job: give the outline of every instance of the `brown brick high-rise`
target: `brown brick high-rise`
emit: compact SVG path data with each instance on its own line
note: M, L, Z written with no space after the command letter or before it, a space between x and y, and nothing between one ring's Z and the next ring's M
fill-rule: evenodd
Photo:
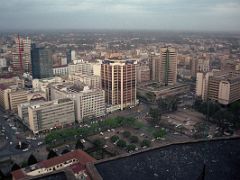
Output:
M119 105L121 110L126 107L133 106L136 104L136 62L132 60L104 60L101 66L101 73L102 89L105 90L105 99L107 104L112 106L116 106Z

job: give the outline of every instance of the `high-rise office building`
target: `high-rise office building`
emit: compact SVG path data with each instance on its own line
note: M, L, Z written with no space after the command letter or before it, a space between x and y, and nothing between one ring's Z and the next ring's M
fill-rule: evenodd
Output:
M71 63L72 61L76 59L76 52L74 50L68 49L67 48L66 56L67 60L67 64Z
M11 61L14 71L18 71L29 72L31 71L31 41L28 37L25 39L18 36L19 37L15 38L15 45L13 46L12 57L12 63Z
M52 63L53 65L52 58L52 54L50 50L45 48L35 48L37 47L33 48L31 52L32 66L32 72L33 78L37 78L39 79L44 78L51 77L53 76L53 72Z
M158 65L157 74L159 75L158 80L158 81L166 86L168 85L172 85L176 84L177 78L177 54L175 49L167 47L168 48L161 48L160 51L160 60Z
M104 60L101 66L101 70L102 88L105 92L105 99L107 104L113 106L118 106L121 110L126 107L132 106L136 104L136 62L132 60Z
M155 55L151 55L150 62L150 74L151 80L156 81L166 86L169 85L175 85L177 80L177 54L175 49L173 48L168 47L166 48L161 48L160 51L160 56L159 54Z

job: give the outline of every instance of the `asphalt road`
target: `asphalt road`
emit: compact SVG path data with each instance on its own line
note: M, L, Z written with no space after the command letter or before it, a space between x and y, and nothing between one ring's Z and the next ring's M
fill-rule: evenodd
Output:
M27 152L36 150L38 146L38 143L43 141L43 139L42 138L38 138L35 140L29 140L26 139L26 135L23 129L22 128L18 128L20 123L18 121L16 116L10 115L6 112L4 110L0 109L0 130L2 135L1 135L5 140L0 147L0 159L3 158L10 157L13 155L22 154L27 153ZM24 150L16 149L16 145L19 144L19 141L23 142L27 142L28 141L29 145L28 150L22 151Z

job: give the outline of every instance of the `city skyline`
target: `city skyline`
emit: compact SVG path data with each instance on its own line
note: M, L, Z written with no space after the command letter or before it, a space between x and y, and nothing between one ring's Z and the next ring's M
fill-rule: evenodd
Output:
M25 29L34 30L68 29L127 29L132 30L136 29L149 30L168 30L207 31L238 31L240 24L238 20L240 17L240 2L236 0L232 0L228 1L224 0L217 1L213 0L210 2L206 0L195 2L187 0L175 1L177 0L152 0L148 1L144 0L129 0L131 1L121 0L116 1L108 0L91 0L79 1L73 0L65 1L67 0L47 1L48 0L36 1L24 0L20 2L15 0L5 1L1 3L0 12L1 30L23 30Z

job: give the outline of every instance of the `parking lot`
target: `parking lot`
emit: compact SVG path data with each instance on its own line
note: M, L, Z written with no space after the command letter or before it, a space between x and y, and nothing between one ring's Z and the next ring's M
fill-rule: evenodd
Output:
M205 125L208 130L207 134L211 136L208 137L212 137L214 133L213 131L217 128L216 125L210 123L205 121L205 116L202 114L192 109L186 108L182 108L177 111L169 114L164 114L162 117L161 123L170 128L176 131L184 134L188 136L194 136L195 132L196 134L196 129L201 125Z

